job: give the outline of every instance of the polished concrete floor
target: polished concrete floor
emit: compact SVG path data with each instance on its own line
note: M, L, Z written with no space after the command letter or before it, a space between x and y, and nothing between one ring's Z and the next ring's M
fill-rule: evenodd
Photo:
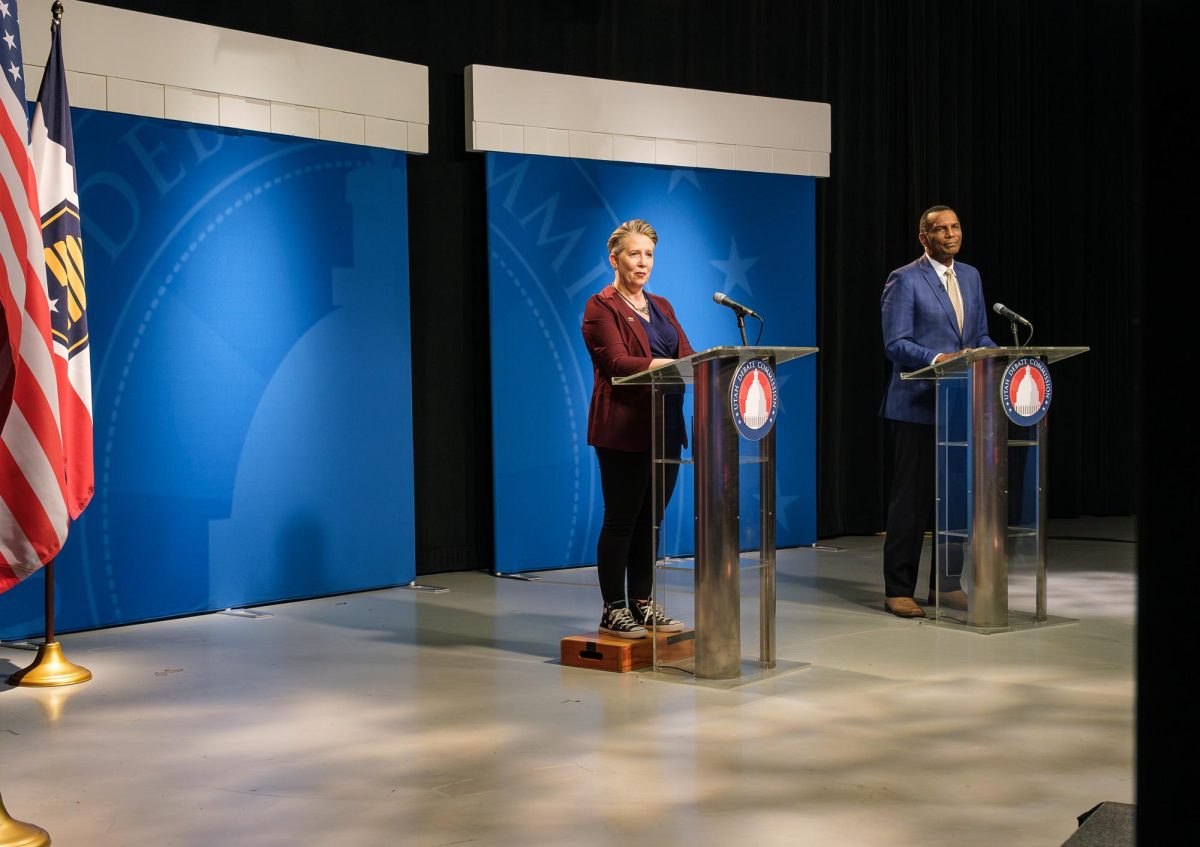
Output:
M1135 576L1132 520L1055 521L1050 544L1050 612L1079 619L1078 624L984 636L889 617L881 611L880 538L844 538L826 542L843 549L779 552L778 656L812 666L728 690L642 674L618 675L557 664L559 637L595 627L599 604L593 569L546 573L540 582L519 582L467 571L428 579L451 590L437 595L397 589L270 606L271 617L248 619L218 614L66 636L67 655L96 674L91 683L55 690L0 688L0 792L12 816L44 826L58 845L581 845L1059 845L1075 830L1075 817L1103 800L1133 800L1133 652ZM30 653L0 649L0 679L29 661Z

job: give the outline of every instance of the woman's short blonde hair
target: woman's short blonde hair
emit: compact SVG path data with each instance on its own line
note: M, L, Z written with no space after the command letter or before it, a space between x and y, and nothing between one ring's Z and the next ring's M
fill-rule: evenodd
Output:
M654 228L646 221L639 219L633 219L623 223L613 231L608 240L608 248L611 255L619 255L624 248L624 242L629 235L634 233L644 235L657 245L658 236Z

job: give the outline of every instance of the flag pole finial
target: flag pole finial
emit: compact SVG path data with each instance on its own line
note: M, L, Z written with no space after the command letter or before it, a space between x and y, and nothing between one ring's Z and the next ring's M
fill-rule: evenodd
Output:
M62 15L63 17L64 8L61 0L55 0L51 10L54 23L57 24L61 23Z

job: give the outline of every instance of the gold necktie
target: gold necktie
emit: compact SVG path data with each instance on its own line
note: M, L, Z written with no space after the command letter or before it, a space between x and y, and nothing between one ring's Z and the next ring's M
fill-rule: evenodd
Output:
M948 268L945 273L947 291L953 307L956 316L959 332L962 333L964 316L960 289L957 283L956 277L952 268Z

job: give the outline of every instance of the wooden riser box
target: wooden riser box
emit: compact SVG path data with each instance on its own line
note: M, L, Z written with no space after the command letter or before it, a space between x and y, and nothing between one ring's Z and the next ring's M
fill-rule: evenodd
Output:
M651 666L652 662L652 644L650 638L634 639L624 639L593 632L564 637L561 642L561 661L563 665L623 673ZM694 656L695 634L694 628L675 633L661 633L657 636L659 660L669 662Z

